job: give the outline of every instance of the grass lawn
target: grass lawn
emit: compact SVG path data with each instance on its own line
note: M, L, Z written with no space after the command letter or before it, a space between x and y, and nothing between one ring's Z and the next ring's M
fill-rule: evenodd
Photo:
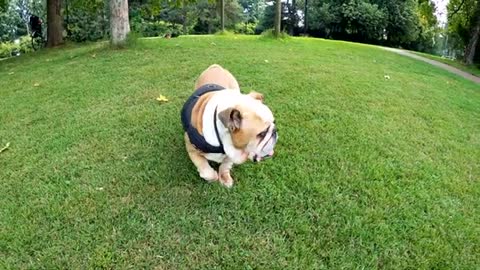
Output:
M441 62L448 65L452 66L469 73L480 77L480 67L473 65L465 65L465 64L461 62L456 60L452 60L435 55L419 52L411 51L411 52L424 57Z
M147 39L128 50L110 50L99 44L45 51L0 62L0 148L10 141L10 149L0 153L0 269L21 269L151 268L159 269L340 269L478 269L480 262L480 92L478 85L422 62L369 46L343 42L297 38L286 41L261 40L255 37L190 36L173 39ZM214 62L223 65L237 77L244 92L255 90L262 92L275 115L280 137L274 158L259 164L250 163L234 168L235 186L231 189L202 181L185 153L179 112L183 103L193 90L194 81L203 69ZM155 99L160 94L167 96L170 102L159 104Z

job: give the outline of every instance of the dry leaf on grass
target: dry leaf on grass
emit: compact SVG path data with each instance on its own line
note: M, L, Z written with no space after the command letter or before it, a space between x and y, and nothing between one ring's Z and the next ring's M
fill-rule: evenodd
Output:
M160 96L156 98L157 101L162 102L167 102L168 100L164 95L160 95Z
M0 148L0 153L8 149L10 145L10 142L6 142L8 143L4 146L6 147L3 147L1 150Z

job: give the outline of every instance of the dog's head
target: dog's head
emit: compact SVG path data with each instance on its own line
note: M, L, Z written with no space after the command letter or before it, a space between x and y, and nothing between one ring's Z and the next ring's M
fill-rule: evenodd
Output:
M278 137L273 114L269 108L263 103L264 99L263 95L257 92L251 92L250 94L244 95L237 101L235 106L225 109L219 113L219 118L225 127L229 130L234 147L247 153L250 160L257 162L272 156Z

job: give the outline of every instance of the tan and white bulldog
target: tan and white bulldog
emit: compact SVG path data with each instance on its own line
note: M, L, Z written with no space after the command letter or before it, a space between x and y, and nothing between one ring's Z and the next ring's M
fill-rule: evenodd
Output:
M273 155L276 142L278 137L272 112L263 102L263 95L253 91L248 94L242 94L238 83L230 72L218 65L212 65L200 75L195 85L196 90L185 103L182 110L182 122L185 132L185 138L186 148L190 158L198 170L200 177L210 182L218 180L226 187L232 187L233 180L230 174L230 170L234 164L241 164L249 159L257 162ZM208 160L220 163L218 173L209 165Z

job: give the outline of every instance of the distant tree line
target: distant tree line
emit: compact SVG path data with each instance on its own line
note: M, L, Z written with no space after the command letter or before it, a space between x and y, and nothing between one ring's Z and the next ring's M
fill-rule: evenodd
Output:
M225 30L243 34L257 34L275 27L275 19L280 22L279 29L291 35L303 35L384 45L404 48L427 52L441 52L446 48L461 50L465 52L466 62L474 62L480 27L480 0L451 0L448 9L449 15L448 28L443 29L439 26L435 14L435 6L433 0L283 0L278 6L279 1L247 0L131 0L127 4L128 22L128 30L147 37L158 36L174 37L185 34L209 34ZM0 14L0 41L7 41L28 34L28 15L35 14L46 19L47 10L51 10L50 19L57 20L58 29L52 29L61 37L78 42L99 40L112 36L112 16L121 14L112 9L124 7L125 0L0 0L4 9Z

